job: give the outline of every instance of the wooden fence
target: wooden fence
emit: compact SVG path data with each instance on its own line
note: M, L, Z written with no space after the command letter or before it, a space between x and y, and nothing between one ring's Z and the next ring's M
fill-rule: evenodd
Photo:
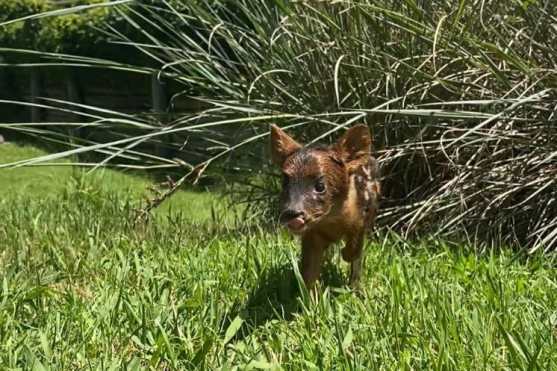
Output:
M0 99L4 100L30 102L43 105L51 105L45 98L65 101L133 114L149 112L159 115L163 115L169 111L169 105L170 97L179 91L181 87L165 83L157 78L156 74L151 76L125 72L90 69L75 69L60 67L43 68L35 67L27 69L0 69ZM82 121L84 119L63 111L43 108L36 106L26 106L14 104L0 104L1 117L0 122L31 122L35 123L65 121ZM191 100L185 99L173 100L172 112L179 112L191 111L196 106ZM81 110L77 107L73 107L76 112Z
M161 81L156 74L151 75L92 69L75 69L59 67L39 68L35 67L26 69L0 69L0 99L16 102L31 102L40 105L51 105L70 109L76 113L37 106L6 103L0 103L0 133L9 140L20 138L14 132L2 130L1 123L18 122L42 123L47 122L84 122L88 119L76 112L87 112L87 107L71 106L53 102L48 99L75 103L85 106L91 106L131 114L154 115L164 125L168 119L177 115L200 109L200 105L191 99L181 96L170 103L172 96L180 92L183 87ZM177 150L185 139L167 135L141 145L141 149L165 157L179 157L189 161L196 161L203 157L205 144L194 145L195 140L190 140L188 148ZM74 133L76 137L99 141L110 140L114 133L100 132L93 132L83 129L77 129Z

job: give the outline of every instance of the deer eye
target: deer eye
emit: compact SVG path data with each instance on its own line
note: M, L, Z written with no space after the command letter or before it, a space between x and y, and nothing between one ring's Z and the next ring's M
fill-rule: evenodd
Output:
M325 192L325 184L322 179L319 179L315 184L314 188L317 193L321 193Z

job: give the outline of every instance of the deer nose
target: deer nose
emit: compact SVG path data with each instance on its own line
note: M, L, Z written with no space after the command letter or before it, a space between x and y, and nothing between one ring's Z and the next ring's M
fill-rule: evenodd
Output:
M298 210L288 209L283 212L281 218L281 222L288 227L291 232L297 234L301 234L305 226L305 212Z
M305 214L302 210L287 209L282 213L281 220L283 222L288 222L294 219L299 218L303 219L305 215Z

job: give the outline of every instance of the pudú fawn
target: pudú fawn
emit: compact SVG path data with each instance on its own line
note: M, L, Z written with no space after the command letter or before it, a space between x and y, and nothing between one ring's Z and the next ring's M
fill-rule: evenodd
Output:
M373 226L378 210L380 187L377 163L371 152L371 136L368 126L358 125L351 128L334 144L328 147L304 147L275 125L271 125L271 152L273 162L282 169L283 182L280 203L280 220L292 233L301 237L302 246L301 273L307 287L311 288L319 277L324 253L328 246L342 239L346 243L341 252L343 259L351 264L350 284L353 288L358 286L361 274L365 233Z

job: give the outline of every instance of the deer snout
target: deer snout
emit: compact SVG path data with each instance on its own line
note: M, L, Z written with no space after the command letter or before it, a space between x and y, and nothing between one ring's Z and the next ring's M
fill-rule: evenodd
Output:
M281 218L281 222L286 223L291 220L297 218L303 218L305 217L305 213L301 210L291 209L287 209L282 213Z
M280 220L284 224L294 233L302 231L305 225L305 214L302 210L296 209L287 209L281 214Z

